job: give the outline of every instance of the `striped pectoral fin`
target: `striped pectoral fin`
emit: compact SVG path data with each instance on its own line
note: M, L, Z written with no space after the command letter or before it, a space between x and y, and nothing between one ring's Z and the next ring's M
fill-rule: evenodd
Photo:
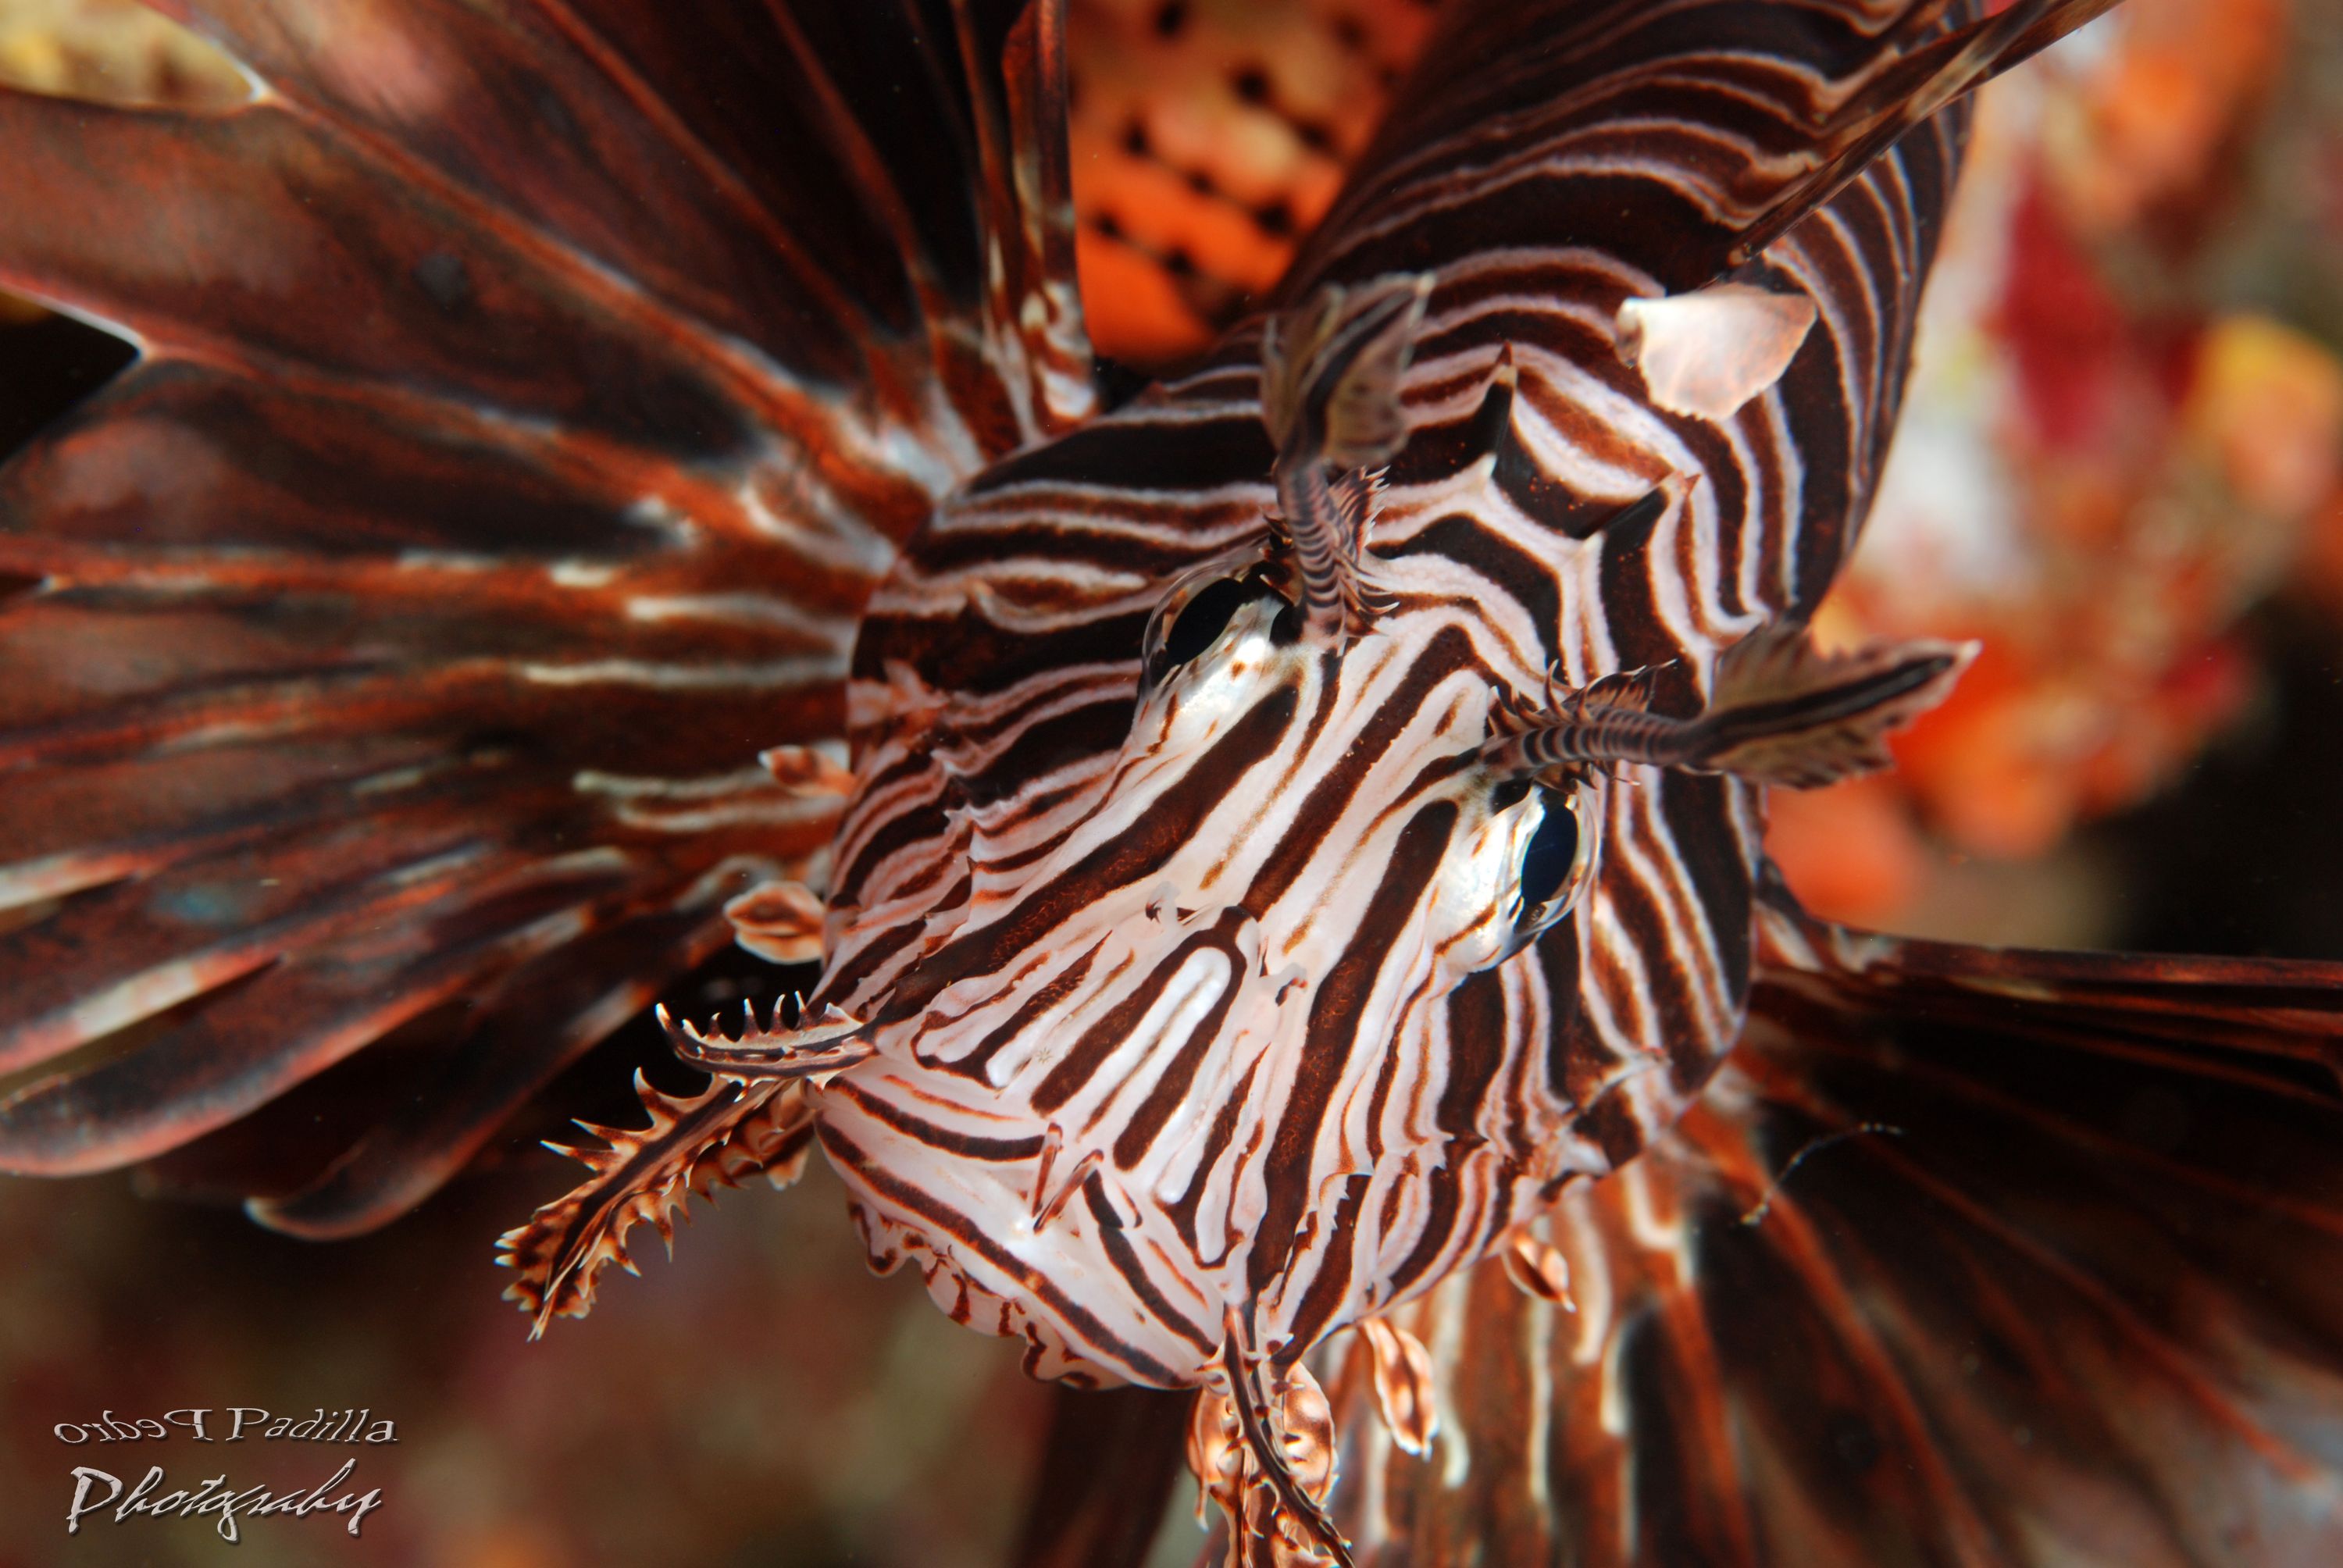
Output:
M725 902L758 884L817 874L845 783L840 696L865 598L946 488L1091 411L1091 363L1074 297L1059 5L1049 0L906 6L561 7L524 25L496 6L325 7L293 0L235 0L196 19L256 83L249 102L206 114L123 109L0 91L0 282L136 336L143 358L0 467L0 767L11 779L0 853L0 1065L56 1068L0 1102L0 1169L56 1174L168 1159L222 1195L232 1166L263 1221L315 1236L386 1221L459 1168L542 1086L735 932L779 960L809 956L819 940L792 894ZM292 1095L313 1095L335 1137L279 1138ZM383 95L365 62L387 46L426 90Z
M598 1277L612 1261L635 1272L626 1249L627 1236L638 1223L652 1223L671 1249L676 1214L689 1216L688 1201L760 1171L778 1187L795 1180L811 1146L813 1117L801 1088L778 1079L748 1085L722 1080L693 1097L672 1096L654 1089L639 1073L635 1084L649 1122L639 1130L579 1125L604 1142L602 1149L548 1145L585 1162L592 1178L499 1238L497 1261L519 1272L504 1294L533 1317L532 1339L556 1316L583 1317L591 1307Z
M2305 1563L2343 1561L2343 963L2010 951L1877 937L1805 920L1772 890L1761 898L1763 947L1745 1039L1685 1119L1614 1175L1569 1187L1539 1227L1568 1261L1576 1312L1513 1288L1493 1264L1455 1277L1397 1318L1432 1346L1444 1432L1428 1463L1372 1441L1373 1412L1352 1405L1333 1513L1368 1562L1781 1563Z

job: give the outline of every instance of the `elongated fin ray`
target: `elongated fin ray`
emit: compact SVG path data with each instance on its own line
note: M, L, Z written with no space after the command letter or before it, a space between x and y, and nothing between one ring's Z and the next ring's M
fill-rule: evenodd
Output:
M1743 266L1837 193L1906 133L1980 85L2113 8L2119 0L2016 0L1997 14L1944 35L1905 55L1884 55L1825 124L1824 136L1805 161L1812 166L1773 196L1744 230L1725 256L1727 266ZM1946 9L1939 0L1916 0L1907 12L1931 20Z
M1094 1390L1061 1383L1051 1386L1051 1422L1017 1547L1009 1561L1020 1568L1115 1568L1148 1562L1177 1473L1193 1401L1186 1392L1138 1387Z
M0 469L0 758L12 803L0 832L0 906L23 911L0 936L0 1064L40 1076L4 1086L0 1169L62 1172L157 1158L200 1141L225 1160L237 1121L400 1031L453 1030L439 1070L299 1190L255 1189L257 1217L312 1235L382 1221L457 1169L538 1086L731 932L725 907L754 887L814 875L840 804L825 751L840 736L847 658L863 600L940 495L986 462L1081 416L1089 380L1063 230L1062 54L1054 12L990 0L860 6L650 7L589 0L523 6L318 7L286 0L188 0L166 7L224 45L262 86L248 104L211 115L124 110L0 92L0 285L124 329L143 349L134 367ZM820 933L768 897L758 940L783 957L808 957ZM1011 178L974 177L994 131ZM765 773L760 748L811 762Z

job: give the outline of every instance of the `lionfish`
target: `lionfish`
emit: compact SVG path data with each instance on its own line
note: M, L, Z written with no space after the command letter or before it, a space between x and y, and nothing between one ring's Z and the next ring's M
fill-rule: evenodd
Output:
M264 1225L327 1238L382 1224L456 1173L557 1073L726 941L820 970L810 994L726 1026L662 1019L702 1090L639 1089L645 1125L597 1129L586 1181L503 1238L534 1323L583 1311L633 1230L752 1171L786 1183L817 1146L843 1180L874 1265L917 1267L940 1305L1069 1383L1193 1391L1179 1429L1232 1563L2336 1561L2343 1531L2343 964L1997 951L1857 933L1803 915L1763 857L1765 796L1885 765L1884 735L1943 696L1972 649L1936 643L1826 649L1806 622L1855 541L1889 435L1972 88L2111 6L2093 0L1453 0L1268 301L1176 375L1117 397L1087 342L1074 271L1066 21L1058 0L652 5L596 0L171 0L250 75L241 105L176 113L0 95L0 285L110 327L138 359L0 473L0 765L5 768L0 1166L54 1175L275 1143L325 1094L371 1094L364 1131L246 1206ZM1178 1435L1087 1444L1079 1395L1037 1513L1036 1562L1133 1561Z

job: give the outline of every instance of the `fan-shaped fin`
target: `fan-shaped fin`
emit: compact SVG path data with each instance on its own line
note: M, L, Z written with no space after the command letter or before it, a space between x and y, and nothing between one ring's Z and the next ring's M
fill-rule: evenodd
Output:
M722 883L702 882L671 903L574 940L464 999L458 1034L383 1116L328 1164L298 1186L248 1200L247 1211L268 1227L319 1241L357 1234L388 1221L420 1201L450 1177L550 1080L621 1023L647 1010L660 989L721 948L726 934L707 922L708 904L723 902ZM649 955L663 955L667 967L655 969Z
M816 874L838 804L826 767L760 768L760 751L817 759L841 731L841 682L861 602L938 496L989 459L1080 417L1090 393L1064 233L1061 55L1054 9L978 1L758 7L193 0L169 7L241 59L259 85L250 103L206 115L109 108L0 93L0 284L133 334L143 360L0 471L0 1070L40 1075L0 1085L0 1168L63 1172L149 1158L213 1131L418 1020L449 1036L424 1089L308 1183L254 1205L261 1219L316 1235L380 1222L446 1177L541 1082L730 932L725 904L759 885Z
M1191 1422L1192 1394L1146 1388L1076 1389L1061 1382L1050 1385L1051 1422L1017 1549L1009 1560L1019 1568L1132 1568L1149 1562Z
M1435 1565L1476 1561L2314 1564L2343 1553L2343 964L2005 952L1863 936L1807 921L1775 904L1748 1039L1684 1123L1614 1178L1569 1191L1546 1222L1570 1269L1575 1315L1522 1292L1492 1266L1453 1281L1406 1321L1432 1350L1443 1434L1421 1462L1377 1433L1354 1352L1339 1516L1367 1563Z

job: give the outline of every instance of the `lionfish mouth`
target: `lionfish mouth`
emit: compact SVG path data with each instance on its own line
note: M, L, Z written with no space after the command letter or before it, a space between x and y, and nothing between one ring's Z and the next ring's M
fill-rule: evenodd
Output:
M1085 5L1071 35L1061 0L364 7L253 0L181 10L232 58L219 103L111 110L0 92L0 286L119 331L136 361L0 470L1 769L0 1167L50 1175L187 1159L238 1175L261 1223L318 1238L381 1225L457 1173L554 1080L726 944L820 971L810 994L714 1023L655 1013L696 1091L636 1078L637 1125L587 1128L587 1180L501 1238L533 1330L585 1311L634 1231L752 1173L786 1185L820 1147L880 1268L910 1261L953 1318L1023 1343L1037 1375L1178 1391L1190 1401L1037 1505L1031 1562L1138 1562L1181 1439L1232 1564L2092 1555L2324 1561L2343 1551L2331 1411L2343 1337L2329 1276L2343 1124L2343 965L1996 951L1865 935L1805 916L1764 859L1765 797L1887 767L1886 736L1946 697L1974 644L1822 645L1809 624L1864 520L1962 149L1967 92L2112 6L2102 0L1459 0L1318 6ZM2221 1111L2237 1137L2150 1141L2120 1108L2147 1090Z

